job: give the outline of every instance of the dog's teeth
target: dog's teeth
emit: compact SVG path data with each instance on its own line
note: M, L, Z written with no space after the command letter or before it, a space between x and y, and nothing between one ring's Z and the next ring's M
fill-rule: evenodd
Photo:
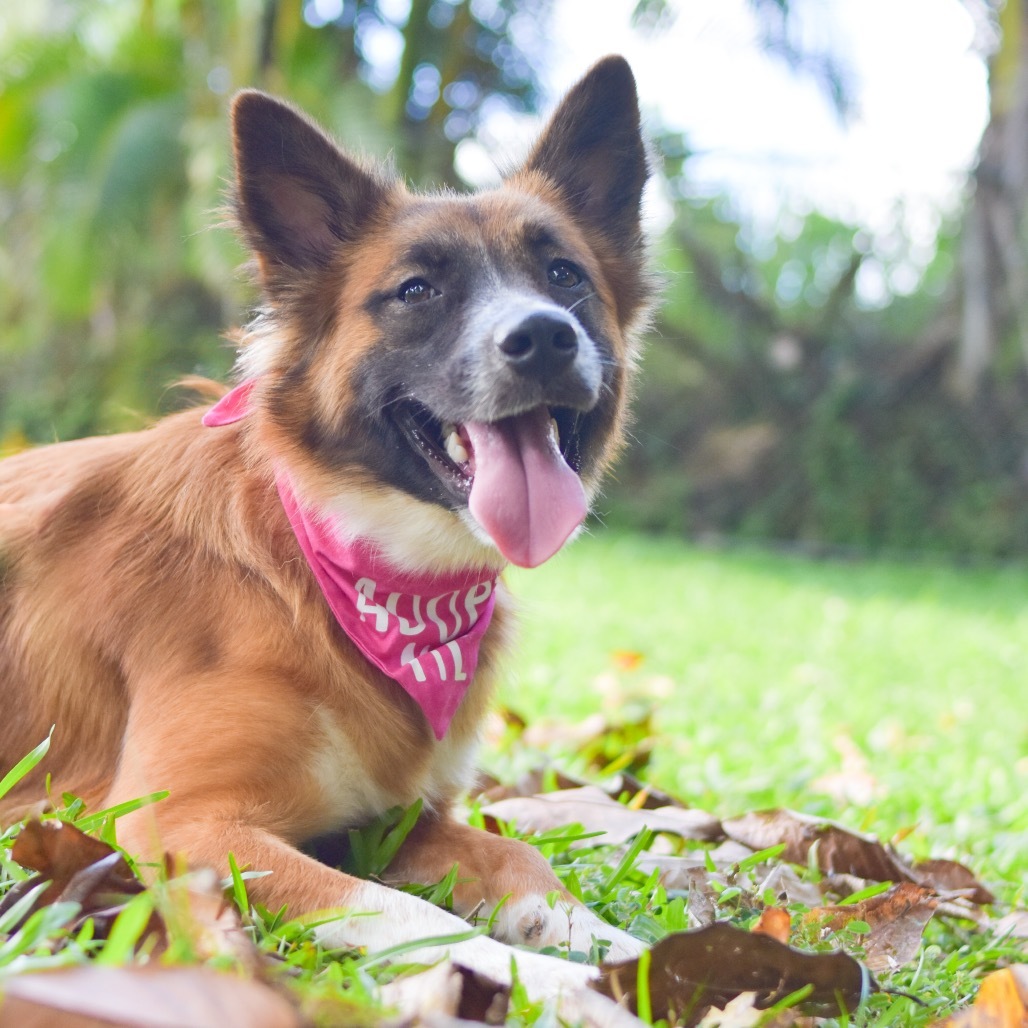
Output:
M555 418L551 418L550 425L550 430L553 438L559 448L560 442L560 432L558 423Z
M452 431L446 436L445 443L445 448L450 459L459 464L468 462L469 456L467 450L461 441L456 431Z

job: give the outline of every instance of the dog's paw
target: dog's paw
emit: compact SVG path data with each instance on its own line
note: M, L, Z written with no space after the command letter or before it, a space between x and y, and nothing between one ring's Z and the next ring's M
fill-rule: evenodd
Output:
M517 901L510 901L501 909L493 925L493 935L509 943L537 948L551 947L566 947L572 950L589 953L594 943L607 944L606 962L616 962L636 957L646 948L644 944L623 930L608 924L583 905L559 900L551 906L542 896L529 896Z
M467 922L416 897L370 882L363 882L349 899L350 913L339 911L339 917L321 920L314 932L319 943L330 948L361 948L372 954L402 943L413 944L403 954L402 961L430 964L449 959L505 985L511 985L511 962L516 964L518 976L533 999L550 999L582 988L599 973L596 967L523 950L515 950L499 941L482 935L466 938L473 928ZM536 947L547 945L534 915L526 909L522 918L521 937L510 941L527 942ZM456 941L418 945L420 939L438 939L448 936Z

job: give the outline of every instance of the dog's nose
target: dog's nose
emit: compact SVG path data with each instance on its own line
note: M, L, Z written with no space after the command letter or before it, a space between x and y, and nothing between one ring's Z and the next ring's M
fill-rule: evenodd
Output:
M578 334L571 319L552 312L538 312L528 316L499 341L499 348L508 364L520 373L542 378L559 373L564 370L573 362L578 351Z

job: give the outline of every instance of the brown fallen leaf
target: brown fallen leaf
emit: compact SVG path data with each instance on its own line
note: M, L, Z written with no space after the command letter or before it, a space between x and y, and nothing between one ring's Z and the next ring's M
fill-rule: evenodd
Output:
M956 861L941 859L933 859L915 863L911 868L915 881L940 893L961 893L973 904L986 905L995 902L995 896L977 880L972 871L964 865Z
M475 784L469 792L469 796L490 803L509 798L531 796L544 793L548 787L564 790L582 787L592 784L549 767L535 767L512 784L503 783L493 776L480 773ZM685 809L687 805L674 797L627 772L619 772L598 785L611 799L620 799L627 794L630 798L627 805L632 809L654 809L662 807L677 807Z
M0 902L0 913L8 909L23 896L44 881L51 883L35 899L20 924L34 911L57 902L78 903L80 912L67 924L71 935L89 918L93 922L93 938L106 939L114 922L132 898L148 889L131 871L121 854L104 842L87 835L73 825L52 820L27 822L11 847L14 860L35 873L9 890ZM227 903L217 875L211 870L178 874L169 863L167 880L152 886L155 905L139 941L154 957L166 951L170 937L185 945L196 959L231 956L241 968L256 973L262 960L251 938L244 931L236 908Z
M1011 938L1028 939L1028 910L1015 910L990 923L991 930L999 937L1007 936Z
M22 975L3 980L3 1002L0 1008L0 1028L49 1028L56 1024L76 1026L132 1025L138 1028L279 1028L299 1028L302 1022L292 1003L268 985L199 967L109 967L91 965Z
M766 935L783 944L787 944L790 938L791 926L791 917L786 909L775 907L765 907L751 931L755 933Z
M627 792L632 798L628 805L634 809L658 809L664 807L673 807L688 809L687 804L626 771L617 774L611 779L603 783L603 790L615 800Z
M779 903L790 904L797 903L807 907L818 906L823 898L816 883L802 880L789 864L773 864L764 880L758 883L755 892L762 897L770 891Z
M723 922L692 931L677 933L658 942L650 951L649 990L653 1018L675 1018L694 1026L711 1006L722 1008L730 1001L746 991L756 993L755 1004L764 1009L806 985L812 987L803 1008L825 1016L836 1016L844 1010L852 1012L867 994L878 990L877 982L857 961L842 952L810 954L791 948L768 936L746 932ZM596 988L637 1012L639 960L633 960L614 965L603 965Z
M629 671L635 670L642 665L645 658L643 654L637 651L623 650L616 650L611 652L610 657L614 666L620 670Z
M9 890L0 902L0 912L9 909L25 895L42 882L50 882L32 904L26 916L45 906L58 902L74 902L80 905L80 913L72 923L73 929L88 917L93 920L96 938L104 938L114 920L131 898L146 889L134 875L123 856L107 844L84 833L72 825L55 820L27 822L15 840L11 853L15 861L35 873ZM158 929L157 918L152 918L147 932Z
M613 766L634 773L642 771L648 764L655 739L652 704L650 700L635 701L621 692L616 679L601 676L591 684L594 692L604 697L603 705L615 715L610 718L597 711L575 723L546 721L536 721L524 729L521 738L524 745L544 750L556 747L563 750L571 749L589 768L602 772Z
M829 772L813 780L809 787L811 791L828 795L837 802L867 807L881 791L881 787L871 772L868 758L849 735L839 733L832 741L840 757L840 767L837 771Z
M549 768L538 767L531 770L522 776L516 783L506 784L490 776L481 776L479 781L469 793L469 797L479 799L485 803L493 803L505 799L528 796L544 793L547 788L569 789L581 787L588 783Z
M721 825L717 818L702 811L674 807L634 810L614 800L598 787L586 786L527 797L511 797L483 807L481 812L487 817L514 824L523 832L540 832L575 824L581 825L587 832L604 832L603 836L588 842L615 845L622 844L646 828L656 832L666 832L690 839L711 840L721 837Z
M935 1028L1024 1028L1028 1023L1028 965L1020 964L991 973L983 979L972 1006L941 1022L937 1022Z
M871 881L914 881L914 875L910 867L896 854L873 837L856 833L828 819L814 817L783 809L748 813L722 822L725 832L731 838L757 850L785 843L782 859L792 863L806 864L812 847L817 846L816 855L819 868L824 874L848 874Z
M819 923L833 931L843 930L851 921L864 921L871 929L862 938L866 964L874 972L890 970L914 960L919 952L924 929L936 911L938 899L930 889L906 881L892 887L886 892L852 904L813 908L803 919L808 923Z

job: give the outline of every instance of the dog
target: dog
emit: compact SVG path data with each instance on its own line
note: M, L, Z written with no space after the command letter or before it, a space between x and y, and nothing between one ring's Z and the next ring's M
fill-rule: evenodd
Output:
M0 805L5 824L41 807L47 796L71 792L100 808L166 789L168 798L118 820L119 842L130 852L155 858L166 849L226 872L227 857L268 875L249 882L252 899L296 915L333 910L318 931L326 945L375 947L468 930L461 917L494 909L493 938L467 937L444 950L501 979L510 978L511 945L588 947L599 938L614 959L636 955L642 945L574 900L533 847L456 822L450 808L472 778L474 750L511 628L511 605L499 576L506 565L541 565L575 535L622 440L638 336L651 298L639 214L648 165L632 72L614 55L597 63L564 97L529 155L498 187L472 194L413 194L387 170L347 155L297 109L257 91L242 91L231 104L235 175L231 212L252 257L263 305L241 337L237 384L213 404L167 416L143 431L32 448L0 463L0 766L11 766L56 725L48 757ZM309 838L366 823L388 809L419 800L424 811L387 872L388 883L434 883L459 865L452 914L380 882L360 880L319 863L298 848ZM518 971L542 991L579 984L593 969L518 949ZM434 960L439 946L412 955Z

